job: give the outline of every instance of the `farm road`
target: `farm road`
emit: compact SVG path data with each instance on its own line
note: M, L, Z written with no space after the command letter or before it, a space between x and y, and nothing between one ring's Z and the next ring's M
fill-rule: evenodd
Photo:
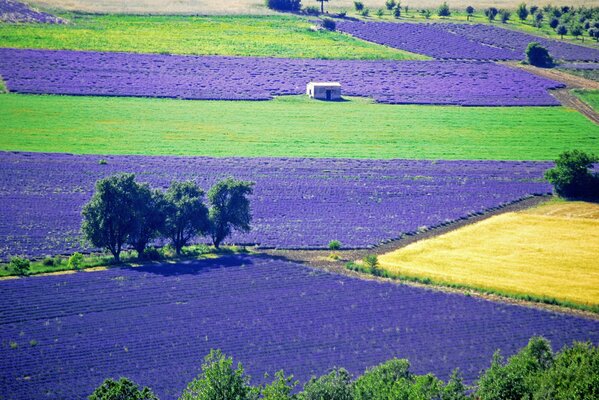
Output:
M572 94L569 90L574 89L590 89L599 90L599 82L598 82L566 73L565 72L551 69L540 68L529 65L520 64L519 62L505 62L504 64L511 67L519 68L539 76L557 81L565 84L567 88L551 90L550 94L558 100L562 105L576 110L595 123L599 125L599 114L591 107Z

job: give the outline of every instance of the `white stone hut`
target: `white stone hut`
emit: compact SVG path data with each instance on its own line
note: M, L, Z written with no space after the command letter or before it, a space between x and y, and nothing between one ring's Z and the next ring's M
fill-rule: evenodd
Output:
M328 101L336 101L341 100L341 84L337 82L311 82L307 84L306 94L311 98Z

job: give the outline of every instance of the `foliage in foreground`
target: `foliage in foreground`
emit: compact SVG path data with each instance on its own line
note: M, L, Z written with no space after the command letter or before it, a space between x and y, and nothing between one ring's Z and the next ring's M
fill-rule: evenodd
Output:
M567 198L599 198L599 173L590 171L595 163L599 162L599 158L595 155L578 150L573 150L561 153L555 162L557 166L546 171L545 177L554 187L555 192L560 196Z
M269 400L377 400L400 399L435 400L491 400L550 399L563 400L570 399L591 400L599 397L599 377L596 373L599 368L599 348L589 343L577 342L554 353L548 340L541 337L533 337L525 347L506 361L498 351L494 354L490 368L483 372L474 386L469 387L463 383L459 370L454 370L446 384L432 374L418 375L411 372L409 360L395 358L367 370L354 381L349 371L342 368L334 368L320 377L312 377L299 393L292 393L297 383L292 376L286 376L282 370L277 372L272 383L264 386L251 386L249 377L239 362L234 369L232 357L228 357L219 350L213 350L206 356L202 365L202 373L188 385L180 400L249 400L261 398ZM122 378L117 382L108 379L90 396L90 400L115 400L119 399L154 400L154 396L148 388L141 390L131 381Z

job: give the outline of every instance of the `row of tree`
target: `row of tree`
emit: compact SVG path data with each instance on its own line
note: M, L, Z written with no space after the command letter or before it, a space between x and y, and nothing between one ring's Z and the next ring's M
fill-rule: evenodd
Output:
M168 239L177 253L192 240L200 236L209 235L216 249L234 230L245 232L250 230L251 214L249 197L253 190L253 183L228 178L219 182L212 187L207 194L209 207L204 204L204 191L191 181L172 183L166 192L149 188L148 184L136 182L134 174L119 174L99 180L96 184L96 190L90 201L82 209L83 222L81 228L84 237L95 247L108 249L118 263L124 246L132 246L142 258L147 245L158 238Z
M188 385L180 400L249 400L261 398L267 400L379 400L402 399L431 400L460 400L475 399L479 400L564 399L597 399L599 395L599 384L597 378L597 371L599 367L599 348L589 343L576 342L570 347L566 346L559 353L554 353L549 342L541 337L533 337L525 347L505 362L499 351L494 354L490 368L483 373L474 387L468 387L463 383L458 370L454 371L446 384L432 374L416 375L411 372L408 359L393 359L368 370L354 381L349 372L342 368L336 368L318 378L314 377L304 385L303 391L293 394L298 383L292 376L285 376L283 371L277 372L272 383L265 386L253 387L241 364L234 368L232 359L217 350L211 351L202 364L202 373ZM148 387L140 388L125 377L117 381L108 379L90 395L89 400L158 400Z

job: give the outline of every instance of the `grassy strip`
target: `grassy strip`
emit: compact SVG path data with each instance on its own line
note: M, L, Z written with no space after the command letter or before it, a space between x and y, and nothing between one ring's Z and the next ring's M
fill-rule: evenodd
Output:
M5 83L2 78L2 76L0 76L0 94L7 93L8 91Z
M599 112L599 90L588 90L576 89L571 91L573 94L593 108L597 112Z
M300 96L284 97L265 102L247 101L187 101L163 99L20 95L8 94L0 96L2 115L2 133L0 137L0 151L64 152L83 154L191 155L198 156L296 157L441 159L534 160L554 160L563 150L572 148L573 144L590 152L599 153L599 127L575 111L561 107L474 107L395 105L375 104L365 99L352 99L346 102L319 102Z
M593 70L574 69L556 68L560 71L587 79L599 82L599 69Z
M0 42L3 47L67 50L107 51L207 55L332 59L428 59L423 56L360 40L345 34L323 30L316 31L311 29L312 23L306 18L291 16L222 16L200 17L163 16L98 15L68 14L71 24L0 24Z
M121 255L121 262L117 263L111 255L105 254L95 254L83 255L80 264L76 267L69 263L69 257L63 256L47 257L41 260L31 261L29 270L24 274L27 276L49 273L76 271L101 267L105 268L144 265L156 262L171 262L202 259L219 257L220 255L247 253L246 248L233 246L231 247L222 247L218 250L210 246L202 245L191 245L183 248L181 256L177 256L173 249L169 246L152 250L150 257L140 258L136 251L124 251ZM4 263L0 265L0 278L3 278L21 275L11 267L10 263Z
M519 300L563 307L595 313L599 313L599 305L586 305L545 296L525 295L511 292L455 283L424 277L413 276L391 272L379 267L373 269L361 264L352 262L348 262L345 267L349 270L371 275L400 281L411 282L427 285L443 287L462 290L467 290L486 295L494 295ZM470 294L466 293L467 297Z

